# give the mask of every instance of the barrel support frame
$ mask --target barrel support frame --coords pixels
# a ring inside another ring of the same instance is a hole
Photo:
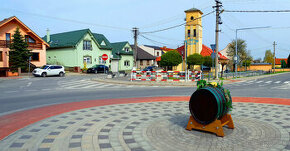
[[[234,129],[234,124],[230,114],[227,114],[222,117],[222,118],[218,120],[218,119],[211,123],[206,125],[203,125],[199,123],[191,116],[190,116],[186,130],[192,131],[190,130],[194,129],[204,131],[215,133],[217,136],[224,137],[223,126],[227,125],[229,129]]]

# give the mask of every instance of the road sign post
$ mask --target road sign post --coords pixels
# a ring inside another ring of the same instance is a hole
[[[107,54],[103,54],[102,57],[103,62],[104,60],[104,74],[105,72],[105,62],[108,58],[108,55]]]

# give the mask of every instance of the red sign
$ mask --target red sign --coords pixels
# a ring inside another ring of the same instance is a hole
[[[103,54],[102,56],[102,60],[106,61],[108,59],[108,55],[107,54]]]

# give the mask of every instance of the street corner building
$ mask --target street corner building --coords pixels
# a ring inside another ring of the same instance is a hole
[[[131,71],[133,67],[134,63],[133,49],[131,47],[129,43],[130,42],[125,41],[123,42],[118,42],[112,43],[112,47],[113,47],[112,51],[111,64],[111,70],[112,72],[127,71]]]
[[[93,33],[88,29],[82,29],[84,30],[79,30],[60,33],[50,35],[50,33],[48,29],[47,34],[43,39],[51,45],[47,51],[47,64],[56,64],[65,66],[67,70],[72,70],[76,72],[80,72],[80,69],[85,68],[89,68],[95,65],[105,65],[111,68],[111,59],[106,61],[102,60],[102,55],[105,54],[111,57],[112,53],[112,49],[113,49],[112,45],[109,41],[103,34]]]
[[[17,27],[18,27],[21,34],[25,39],[25,40],[28,44],[28,49],[30,49],[32,53],[31,62],[32,65],[38,67],[42,66],[46,64],[46,50],[48,46],[49,48],[49,44],[47,43],[26,25],[15,16],[13,16],[0,21],[0,76],[9,76],[9,52],[12,51],[9,47],[12,42],[13,35]]]

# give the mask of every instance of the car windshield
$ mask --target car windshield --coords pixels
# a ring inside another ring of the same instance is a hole
[[[41,69],[46,69],[50,67],[45,65],[40,68]]]

